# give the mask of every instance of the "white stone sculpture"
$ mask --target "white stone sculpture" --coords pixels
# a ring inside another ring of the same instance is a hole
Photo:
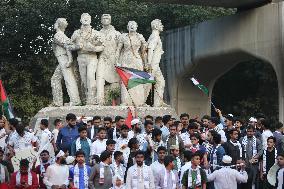
[[[121,34],[119,41],[118,47],[116,53],[116,59],[119,64],[124,67],[132,68],[137,69],[143,71],[144,66],[142,58],[145,57],[145,51],[147,47],[146,42],[142,34],[137,33],[138,24],[134,21],[129,21],[127,28],[130,33],[125,33]],[[145,106],[146,97],[145,94],[145,90],[144,85],[139,85],[127,91],[126,87],[121,83],[121,98],[122,104],[127,106],[131,105],[140,106]],[[132,102],[133,99],[133,104]]]
[[[69,38],[64,34],[66,28],[68,24],[65,18],[58,18],[54,26],[56,33],[54,36],[52,47],[59,64],[56,69],[51,79],[51,83],[53,98],[53,106],[63,106],[63,96],[61,80],[64,79],[68,94],[70,98],[70,105],[80,105],[81,103],[79,95],[77,83],[74,74],[71,64],[73,61],[71,52],[67,49],[67,45],[71,50],[71,47],[76,48]]]
[[[86,104],[91,105],[96,104],[96,80],[95,76],[97,68],[98,60],[97,53],[103,51],[104,47],[102,38],[100,32],[92,29],[91,24],[91,16],[87,13],[83,13],[81,16],[81,28],[75,31],[72,36],[71,39],[79,48],[77,52],[78,54],[77,60],[78,62],[81,81],[82,86],[86,95]]]
[[[120,32],[116,31],[114,27],[111,24],[111,16],[108,14],[103,14],[101,18],[101,22],[103,26],[103,28],[99,31],[103,34],[104,44],[105,48],[104,49],[100,55],[98,65],[96,77],[97,85],[97,100],[99,105],[104,105],[105,101],[105,97],[104,88],[106,82],[110,83],[110,85],[113,85],[119,83],[119,77],[115,70],[115,66],[116,62],[115,55],[118,44],[118,40],[120,35]]]
[[[148,41],[148,50],[147,59],[148,63],[150,66],[150,70],[151,74],[155,77],[156,83],[154,86],[154,107],[169,106],[163,102],[163,97],[165,85],[165,81],[160,68],[159,65],[161,58],[161,56],[164,52],[162,48],[162,44],[160,36],[160,32],[162,32],[164,27],[162,24],[161,20],[157,19],[156,19],[151,22],[152,33],[149,38]]]

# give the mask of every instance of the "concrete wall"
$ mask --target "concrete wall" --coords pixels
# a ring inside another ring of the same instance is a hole
[[[177,110],[177,113],[188,112],[192,115],[201,115],[210,113],[210,103],[207,97],[193,87],[189,79],[193,75],[198,78],[201,82],[208,86],[211,93],[213,88],[215,81],[238,63],[254,59],[260,59],[271,64],[275,71],[278,79],[279,95],[279,119],[284,122],[284,78],[283,73],[284,69],[283,64],[283,27],[284,5],[281,1],[281,3],[269,4],[259,8],[237,13],[234,15],[201,23],[195,26],[180,28],[165,32],[164,37],[164,43],[165,55],[163,59],[163,67],[167,83],[166,96],[171,105]]]

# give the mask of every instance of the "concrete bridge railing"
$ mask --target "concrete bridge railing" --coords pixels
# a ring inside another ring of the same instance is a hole
[[[197,25],[166,31],[164,35],[164,47],[165,53],[162,65],[164,71],[167,84],[166,95],[170,103],[177,111],[177,113],[188,112],[194,115],[201,115],[210,113],[210,103],[207,97],[194,88],[190,82],[189,78],[193,75],[197,77],[203,83],[209,87],[211,93],[216,80],[238,63],[254,59],[260,59],[271,64],[274,69],[278,79],[279,97],[279,119],[284,122],[284,78],[283,73],[284,69],[283,54],[283,34],[284,2],[269,4],[258,8],[245,11],[229,16],[204,22]]]

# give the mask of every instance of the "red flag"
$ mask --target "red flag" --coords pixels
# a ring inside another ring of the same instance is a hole
[[[131,128],[131,122],[133,118],[132,113],[130,108],[128,108],[128,113],[125,124],[130,128]]]

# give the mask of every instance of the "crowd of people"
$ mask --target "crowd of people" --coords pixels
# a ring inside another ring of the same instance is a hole
[[[190,119],[189,115],[183,112],[178,119],[168,115],[153,117],[149,115],[142,119],[134,118],[131,122],[131,127],[125,124],[125,118],[117,115],[114,120],[110,117],[103,117],[95,116],[86,123],[70,112],[66,117],[66,125],[60,118],[54,121],[54,131],[49,130],[51,123],[46,119],[42,119],[40,123],[41,135],[37,135],[32,131],[28,130],[16,119],[7,120],[3,115],[0,121],[0,188],[16,188],[21,189],[26,188],[59,189],[63,188],[92,189],[212,189],[268,189],[272,188],[283,189],[284,165],[284,147],[283,124],[279,122],[275,126],[275,132],[270,131],[271,124],[263,117],[256,118],[252,117],[246,122],[230,114],[223,117],[221,110],[216,109],[217,117],[211,117],[206,115],[201,118]],[[20,151],[29,148],[33,148],[38,152],[40,161],[39,165],[36,159],[32,162],[27,159],[19,159],[19,170],[14,170],[11,158]],[[52,146],[53,152],[46,146]],[[51,154],[55,154],[53,158]]]

